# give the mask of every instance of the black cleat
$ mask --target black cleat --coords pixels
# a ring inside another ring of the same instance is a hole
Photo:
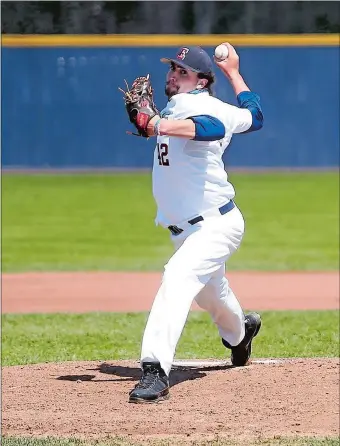
[[[222,338],[222,342],[224,346],[232,351],[231,356],[231,361],[234,366],[243,366],[247,365],[251,355],[252,347],[252,342],[253,338],[257,335],[261,327],[261,318],[259,314],[255,313],[251,313],[245,316],[245,335],[243,339],[238,346],[232,346],[226,341]]]
[[[139,382],[129,394],[129,402],[136,403],[156,403],[169,398],[169,381],[167,376],[158,362],[143,362],[143,374]]]

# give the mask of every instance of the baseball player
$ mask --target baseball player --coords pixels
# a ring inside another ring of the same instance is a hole
[[[244,218],[234,201],[235,191],[224,168],[222,156],[234,134],[260,130],[263,124],[263,116],[258,95],[250,91],[239,71],[239,58],[235,50],[229,43],[224,43],[228,50],[228,58],[222,61],[215,59],[215,63],[228,79],[236,95],[239,107],[228,104],[214,97],[212,89],[215,80],[212,59],[201,47],[182,47],[173,58],[160,59],[170,67],[166,78],[165,93],[168,99],[166,107],[159,113],[153,101],[150,77],[139,77],[125,93],[126,110],[141,137],[157,136],[153,167],[153,194],[158,208],[156,222],[168,230],[176,251],[165,266],[161,284],[152,306],[144,333],[141,351],[142,376],[139,382],[129,394],[129,402],[141,403],[159,402],[169,397],[169,377],[177,345],[193,301],[210,314],[219,331],[223,345],[231,351],[231,361],[234,366],[245,366],[250,358],[253,338],[259,333],[262,318],[256,313],[244,314],[240,305],[225,276],[225,263],[240,245],[244,232]]]

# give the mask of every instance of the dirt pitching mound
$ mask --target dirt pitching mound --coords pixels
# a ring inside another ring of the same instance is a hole
[[[212,435],[243,438],[265,437],[270,438],[276,435],[309,435],[318,436],[339,434],[338,374],[340,369],[338,359],[321,359],[267,360],[254,360],[251,365],[241,368],[232,368],[229,363],[210,363],[203,359],[201,364],[178,362],[171,374],[171,395],[169,400],[160,404],[138,405],[128,403],[128,393],[140,376],[139,362],[125,361],[108,363],[94,362],[73,362],[7,367],[3,367],[3,402],[2,425],[4,435],[27,436],[51,436],[89,438],[101,438],[110,436],[154,438],[176,436],[180,444],[193,437],[207,438]]]

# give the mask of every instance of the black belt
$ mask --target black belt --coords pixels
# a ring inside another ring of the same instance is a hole
[[[227,213],[232,210],[235,206],[235,204],[232,200],[227,203],[221,207],[219,209],[220,214],[223,215]],[[173,235],[178,235],[183,232],[183,229],[179,228],[178,226],[172,225],[167,227]],[[199,222],[204,220],[203,216],[200,215],[188,221],[189,225],[194,225]]]

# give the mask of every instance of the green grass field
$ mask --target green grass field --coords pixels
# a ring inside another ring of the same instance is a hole
[[[168,231],[154,225],[156,208],[152,196],[150,175],[146,173],[134,174],[44,175],[3,175],[2,182],[3,243],[2,258],[4,272],[39,270],[160,270],[172,252]],[[246,233],[239,251],[233,255],[229,262],[229,268],[236,270],[336,270],[339,266],[339,177],[336,172],[320,173],[230,174],[230,179],[236,189],[236,201],[246,218]]]
[[[146,444],[150,446],[174,446],[173,440],[157,440],[145,442],[142,443],[137,441],[122,439],[115,439],[104,441],[87,441],[75,440],[55,439],[51,438],[45,439],[31,439],[27,438],[19,439],[4,438],[2,444],[4,446],[145,446]],[[247,441],[247,446],[339,446],[339,441],[335,438],[305,438],[293,437],[291,438],[281,438],[266,440],[259,439],[252,441]],[[202,441],[190,443],[191,446],[245,446],[244,440],[243,442],[232,440],[216,439],[218,440],[206,441]]]
[[[155,207],[152,195],[150,174],[137,174],[45,175],[2,175],[2,272],[69,270],[161,270],[173,250],[167,231],[154,225]],[[339,178],[338,173],[317,173],[231,174],[230,179],[236,189],[236,201],[246,218],[246,233],[241,248],[230,260],[228,268],[236,270],[337,270],[339,266]],[[91,313],[87,314],[23,315],[2,315],[2,366],[74,360],[109,360],[138,358],[141,339],[147,315],[143,313],[120,314],[110,313]],[[339,357],[339,320],[337,311],[321,311],[283,312],[262,312],[263,328],[254,345],[253,357]],[[177,349],[176,358],[226,358],[226,352],[220,341],[217,330],[206,313],[191,313]],[[138,441],[115,438],[104,441],[87,441],[51,438],[43,439],[2,437],[2,445],[10,446],[140,446]],[[247,446],[334,446],[339,444],[338,438],[280,438],[273,439],[260,438],[247,442]],[[209,442],[203,439],[192,446],[245,446],[241,441],[217,439]],[[171,446],[172,440],[154,440],[146,443],[151,446]]]
[[[139,358],[140,344],[147,315],[143,313],[117,314],[112,313],[90,313],[84,314],[8,315],[3,315],[2,364],[7,365],[76,360],[109,360]],[[263,326],[261,334],[256,340],[256,346],[253,353],[253,357],[336,357],[339,351],[339,324],[337,311],[319,311],[283,312],[262,312]],[[189,317],[177,349],[177,358],[226,358],[227,353],[221,342],[217,331],[208,314],[201,312],[192,312]]]

